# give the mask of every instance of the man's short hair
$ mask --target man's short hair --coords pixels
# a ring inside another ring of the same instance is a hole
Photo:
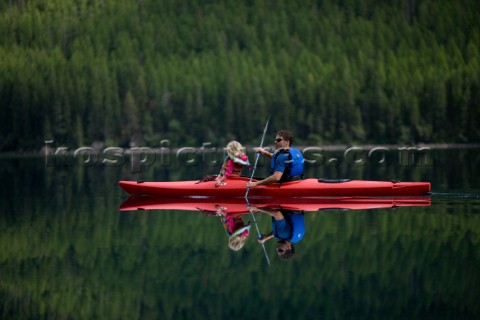
[[[291,259],[295,254],[295,249],[293,244],[291,244],[291,250],[284,251],[281,255],[280,252],[278,255],[280,259],[285,260]]]
[[[286,130],[281,130],[276,133],[277,136],[281,136],[285,141],[289,141],[289,145],[292,146],[293,144],[293,136],[291,132]]]

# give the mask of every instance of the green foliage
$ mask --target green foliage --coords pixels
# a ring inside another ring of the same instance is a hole
[[[259,128],[269,114],[273,114],[272,128],[288,128],[294,132],[299,142],[307,143],[312,140],[335,143],[480,142],[480,131],[475,121],[479,112],[480,37],[479,2],[474,0],[433,2],[424,0],[403,2],[361,1],[226,1],[219,3],[203,0],[178,4],[168,0],[85,1],[63,0],[37,1],[10,1],[0,6],[0,120],[2,139],[0,151],[39,148],[47,136],[63,143],[91,143],[98,140],[122,145],[147,143],[153,146],[161,139],[172,139],[174,144],[203,142],[211,139],[220,144],[234,138],[246,143],[256,142]]]

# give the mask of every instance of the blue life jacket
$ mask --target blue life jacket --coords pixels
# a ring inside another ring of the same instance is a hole
[[[293,177],[298,176],[303,176],[304,158],[301,152],[296,148],[290,148],[286,150],[285,149],[279,150],[274,153],[272,157],[271,164],[271,174],[273,174],[275,169],[275,163],[279,154],[284,153],[288,153],[290,159],[286,161],[285,170],[280,181],[281,182],[290,181]]]
[[[303,213],[301,214],[291,214],[292,223],[293,227],[292,233],[292,237],[290,241],[292,243],[298,243],[303,237],[305,233],[305,224],[304,217]]]
[[[292,244],[301,241],[304,236],[305,232],[305,226],[304,215],[302,211],[291,211],[288,213],[282,210],[281,210],[284,215],[287,224],[291,225],[292,231],[291,235],[289,239],[283,239],[285,240],[289,240]],[[272,229],[274,236],[279,240],[278,235],[276,230],[276,226],[272,217]]]

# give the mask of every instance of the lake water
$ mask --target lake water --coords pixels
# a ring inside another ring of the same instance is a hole
[[[480,153],[478,149],[433,150],[428,161],[400,163],[394,154],[389,162],[374,156],[346,160],[344,152],[323,155],[323,162],[307,165],[306,176],[314,177],[414,181],[431,181],[432,187],[431,204],[426,206],[363,210],[327,210],[304,213],[307,231],[303,240],[296,245],[296,254],[291,260],[283,261],[276,256],[274,240],[265,243],[271,264],[269,268],[262,248],[257,242],[254,228],[243,249],[237,252],[229,249],[226,235],[218,217],[205,216],[199,211],[154,210],[150,211],[120,211],[119,207],[128,197],[117,185],[118,180],[194,180],[217,171],[218,167],[207,163],[166,165],[157,163],[138,172],[127,162],[122,166],[96,165],[88,166],[62,161],[46,164],[44,158],[0,159],[1,194],[0,223],[0,319],[259,319],[480,319]],[[270,217],[258,213],[256,217],[262,233],[271,232]],[[259,163],[258,175],[266,175],[266,163]]]

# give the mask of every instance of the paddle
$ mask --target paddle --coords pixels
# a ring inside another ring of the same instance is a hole
[[[257,238],[260,239],[262,238],[259,229],[255,216],[250,206],[250,204],[247,197],[246,199],[245,197],[247,204],[247,206],[252,216],[254,223],[256,227],[257,233]],[[266,250],[264,243],[262,242],[261,244],[263,249],[266,260],[270,268],[271,268],[271,264],[267,253]]]
[[[255,162],[249,182],[251,182],[253,178],[257,165],[260,154],[258,151],[256,154],[256,158]],[[263,132],[263,134],[260,145],[260,148],[262,148],[267,129],[269,124],[270,116],[269,116],[267,120],[267,122]],[[246,190],[245,198],[247,199],[250,188],[251,187],[247,187],[247,192]]]
[[[247,205],[248,208],[252,216],[257,232],[257,238],[261,240],[261,234],[254,214],[252,210],[251,209],[250,204],[248,199],[249,187],[247,187],[247,192],[246,190],[245,198]],[[253,178],[257,165],[260,154],[258,151],[256,154],[256,158],[255,162],[249,182],[251,182]],[[264,140],[268,126],[270,118],[270,116],[269,116],[265,127],[263,133],[262,139],[260,144],[260,148],[262,148]],[[270,260],[269,259],[264,243],[261,243],[264,253],[265,257],[270,268],[271,268]]]

